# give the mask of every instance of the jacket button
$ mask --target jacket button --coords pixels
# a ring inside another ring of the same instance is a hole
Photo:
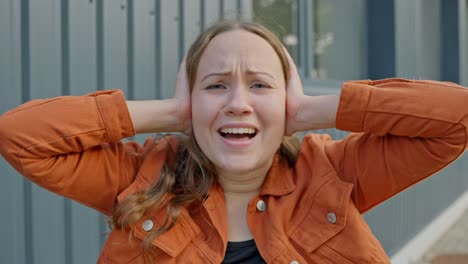
[[[328,222],[332,224],[336,223],[337,218],[335,213],[331,212],[327,214],[327,218]]]
[[[299,262],[295,260],[294,260],[289,263],[291,264],[299,264]]]
[[[259,200],[256,205],[257,210],[261,212],[265,211],[267,206],[265,202],[263,200]]]
[[[142,226],[143,230],[148,232],[148,231],[152,230],[153,226],[153,221],[148,219],[149,220],[145,220],[142,224]]]

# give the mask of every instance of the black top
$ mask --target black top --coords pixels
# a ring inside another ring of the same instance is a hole
[[[228,242],[226,253],[222,264],[240,264],[238,263],[247,264],[262,264],[266,263],[261,256],[258,250],[254,240],[250,240],[239,242]]]

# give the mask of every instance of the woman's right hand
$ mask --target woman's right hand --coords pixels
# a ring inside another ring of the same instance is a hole
[[[188,134],[191,129],[191,108],[190,91],[186,74],[185,58],[180,66],[176,81],[175,94],[174,98],[159,100],[133,101],[126,101],[127,105],[135,130],[136,134],[145,133],[174,132],[182,132]]]
[[[175,94],[174,98],[173,98],[177,106],[177,111],[176,115],[180,122],[180,126],[181,126],[178,130],[188,135],[192,127],[191,122],[191,108],[190,89],[186,73],[186,59],[184,58],[180,65],[176,80]]]

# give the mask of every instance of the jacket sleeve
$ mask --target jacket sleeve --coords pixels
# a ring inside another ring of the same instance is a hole
[[[66,96],[49,99],[30,101],[0,116],[0,154],[20,173],[38,185],[55,193],[71,198],[96,209],[106,214],[111,214],[117,195],[131,183],[141,162],[138,153],[142,153],[144,148],[133,142],[123,143],[119,140],[135,134],[132,122],[127,109],[124,96],[120,90],[98,92],[83,96]]]
[[[367,81],[347,82],[343,84],[336,120],[337,129],[354,132],[341,141],[326,141],[325,150],[339,175],[343,180],[354,184],[352,198],[360,212],[365,212],[378,204],[444,168],[463,154],[467,147],[468,123],[468,89],[452,83],[429,81],[416,81],[401,79],[387,79],[378,81]]]

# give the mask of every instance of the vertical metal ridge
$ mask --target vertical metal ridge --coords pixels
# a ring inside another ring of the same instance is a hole
[[[25,263],[30,264],[34,263],[33,239],[32,220],[32,183],[27,180],[23,178],[23,183],[24,209],[23,207],[24,213],[24,227],[25,255],[24,260],[25,258]]]
[[[185,25],[184,6],[184,0],[179,0],[178,3],[179,4],[178,9],[178,18],[179,16],[178,23],[178,38],[179,36],[178,43],[178,62],[182,61],[184,55],[185,37]]]
[[[459,83],[463,85],[468,86],[468,34],[467,36],[468,30],[467,31],[468,23],[468,7],[467,9],[468,1],[466,0],[458,0],[458,24],[459,32],[458,30],[459,40],[459,45],[460,49],[459,54]]]
[[[134,9],[133,0],[127,0],[127,19],[126,23],[127,31],[127,84],[128,98],[132,100],[135,98],[135,94],[134,71]]]
[[[224,12],[225,4],[224,0],[219,0],[219,19],[222,20],[224,19]]]
[[[21,32],[21,82],[22,102],[29,101],[31,96],[30,91],[30,41],[29,34],[30,36],[29,17],[29,0],[21,0],[21,26],[20,24]],[[24,219],[24,249],[25,255],[24,257],[25,263],[30,264],[34,263],[32,219],[32,183],[23,178],[23,193],[24,203],[23,207]]]
[[[21,0],[21,76],[22,98],[23,103],[30,100],[30,41],[29,37],[30,33],[29,20],[29,0]]]
[[[241,12],[242,10],[242,2],[241,0],[237,0],[236,3],[236,20],[240,21],[242,18]]]
[[[155,48],[154,46],[155,74],[155,86],[157,99],[163,98],[162,97],[162,93],[161,70],[161,5],[160,0],[155,0],[154,5],[154,16],[155,14],[154,28],[155,32],[154,33],[154,42]]]
[[[68,263],[72,264],[73,262],[73,242],[72,227],[73,223],[71,206],[72,206],[71,202],[68,198],[63,198],[64,202],[63,206],[64,214],[64,240],[65,240],[64,244],[64,248],[65,252],[64,251],[65,262]]]
[[[397,35],[396,20],[396,4],[394,0],[384,0],[380,1],[366,1],[367,31],[367,78],[374,79],[379,79],[391,77],[396,75],[397,67],[396,56],[397,58],[396,39]]]
[[[60,17],[61,25],[61,37],[61,84],[62,95],[70,95],[70,58],[69,51],[70,47],[69,42],[69,0],[63,0],[60,7],[61,11]],[[64,225],[64,257],[66,263],[73,263],[73,258],[72,254],[73,242],[72,228],[71,227],[73,223],[71,213],[71,201],[67,199],[63,199]]]
[[[200,0],[200,10],[199,14],[200,18],[200,32],[204,31],[205,27],[206,20],[205,19],[205,0]]]
[[[103,0],[97,0],[96,3],[96,59],[97,81],[97,90],[101,90],[104,89],[104,45],[103,41],[104,37],[103,35],[104,31],[104,23],[103,18],[104,20],[103,7]]]
[[[61,4],[61,13],[60,17],[61,23],[61,67],[62,74],[61,83],[62,94],[66,95],[70,95],[70,78],[69,47],[70,49],[69,42],[69,0],[64,0],[60,2]]]
[[[459,31],[458,2],[452,1],[444,1],[441,5],[441,16],[442,22],[441,35],[442,43],[441,47],[442,51],[442,71],[441,75],[443,80],[450,81],[458,83],[460,80],[460,62]]]

